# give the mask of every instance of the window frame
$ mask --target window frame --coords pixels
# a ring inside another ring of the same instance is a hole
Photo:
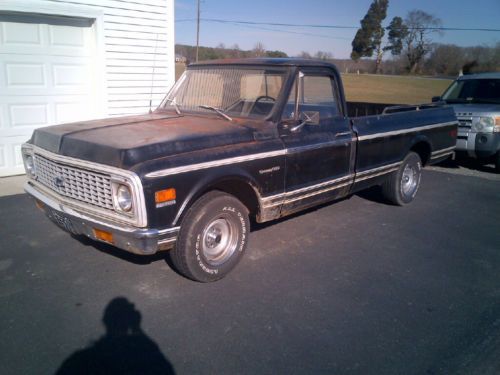
[[[304,77],[308,76],[329,77],[332,87],[332,93],[335,101],[336,111],[337,115],[328,118],[328,119],[343,118],[345,117],[344,111],[344,107],[341,94],[339,87],[339,80],[336,74],[331,69],[325,68],[321,68],[299,67],[294,75],[293,80],[291,83],[291,87],[285,100],[283,108],[288,102],[294,88],[295,92],[294,118],[283,118],[283,110],[281,116],[281,121],[299,121],[300,112],[299,112],[300,104],[303,104],[304,94]]]

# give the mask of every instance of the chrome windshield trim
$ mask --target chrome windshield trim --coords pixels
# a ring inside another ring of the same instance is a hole
[[[457,125],[459,123],[456,121],[451,121],[453,122],[448,122],[429,125],[412,128],[408,128],[394,131],[378,133],[363,135],[358,137],[358,141],[363,141],[378,138],[403,134],[415,132],[426,130],[453,125]]]
[[[177,174],[211,168],[226,165],[239,163],[278,156],[282,156],[286,154],[286,148],[281,150],[273,151],[228,158],[211,161],[207,162],[192,164],[184,166],[169,168],[149,173],[144,176],[147,178],[154,178],[167,176]]]
[[[32,146],[32,152],[53,161],[66,165],[91,171],[109,174],[113,178],[120,178],[129,183],[133,189],[134,205],[136,209],[134,217],[123,215],[118,212],[100,208],[71,198],[65,197],[37,182],[35,173],[35,178],[30,177],[28,181],[46,194],[50,194],[53,198],[70,206],[87,211],[92,214],[118,222],[130,224],[139,227],[147,227],[147,217],[144,194],[141,179],[133,172],[114,167],[61,155],[56,154],[36,146]]]

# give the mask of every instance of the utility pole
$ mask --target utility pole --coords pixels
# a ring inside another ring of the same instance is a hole
[[[197,3],[197,29],[196,48],[196,62],[198,62],[199,52],[199,40],[200,22],[200,0],[198,0]]]

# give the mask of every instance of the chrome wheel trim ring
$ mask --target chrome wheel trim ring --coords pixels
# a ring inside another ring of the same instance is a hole
[[[401,190],[404,196],[411,196],[415,191],[417,187],[418,181],[418,174],[416,169],[412,165],[406,164],[402,174],[401,181]]]
[[[237,247],[238,239],[238,229],[233,220],[224,215],[215,218],[206,226],[203,232],[201,244],[202,252],[207,262],[208,263],[213,266],[219,266],[228,260],[234,253]]]

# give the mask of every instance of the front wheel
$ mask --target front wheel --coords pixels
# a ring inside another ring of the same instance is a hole
[[[382,192],[385,198],[393,204],[401,206],[412,202],[418,190],[420,184],[421,178],[422,163],[419,155],[414,152],[410,152],[405,158],[398,170],[390,175],[382,185]]]
[[[235,267],[242,257],[248,242],[249,225],[248,210],[240,201],[233,196],[219,191],[212,191],[199,198],[189,210],[182,222],[179,237],[174,249],[170,253],[172,261],[179,272],[191,279],[201,282],[209,282],[218,280],[225,276]]]

